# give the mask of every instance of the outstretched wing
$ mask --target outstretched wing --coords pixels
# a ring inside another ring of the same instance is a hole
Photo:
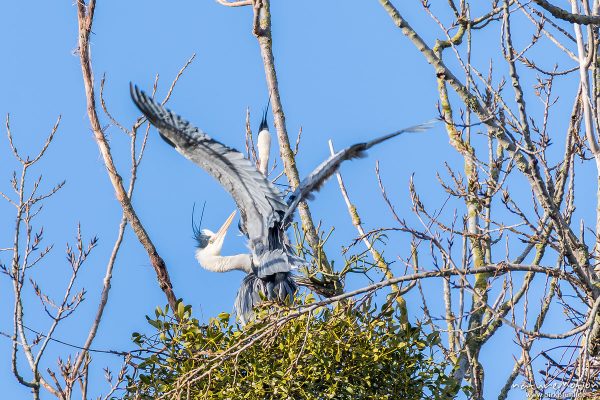
[[[300,201],[311,198],[312,191],[318,191],[325,181],[335,173],[343,161],[352,159],[366,157],[365,151],[375,145],[407,132],[421,132],[431,128],[434,121],[429,122],[400,130],[365,143],[357,143],[336,153],[322,163],[310,174],[306,177],[289,197],[287,201],[287,209],[282,222],[287,225]]]
[[[256,169],[254,165],[239,152],[211,138],[205,133],[188,122],[156,102],[135,86],[131,85],[131,97],[139,109],[158,130],[162,138],[172,146],[181,154],[205,170],[216,179],[233,197],[240,211],[242,222],[241,226],[252,241],[265,243],[267,239],[269,228],[280,222],[287,207],[282,200],[279,190],[261,174]]]

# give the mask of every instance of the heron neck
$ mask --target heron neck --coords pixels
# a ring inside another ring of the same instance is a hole
[[[271,140],[271,136],[269,131],[265,129],[260,131],[257,140],[257,144],[259,159],[259,170],[262,174],[266,176],[268,172],[268,165],[270,152]]]
[[[239,270],[248,273],[252,272],[251,263],[251,256],[248,254],[241,254],[230,256],[225,256],[205,254],[201,251],[196,251],[196,257],[201,266],[205,269],[214,272],[226,272],[234,270]]]

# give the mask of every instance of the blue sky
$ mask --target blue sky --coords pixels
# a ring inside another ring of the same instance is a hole
[[[91,133],[87,117],[79,59],[74,53],[77,43],[77,17],[74,2],[35,2],[26,8],[13,1],[0,4],[0,49],[5,56],[0,64],[0,116],[11,114],[11,126],[18,148],[25,153],[37,151],[59,114],[63,117],[54,143],[33,174],[43,174],[42,188],[66,179],[66,187],[46,203],[38,222],[44,226],[46,244],[56,244],[51,256],[31,276],[50,294],[60,296],[70,272],[64,257],[65,242],[73,242],[79,222],[85,237],[99,236],[99,244],[92,254],[77,285],[87,288],[86,300],[78,312],[58,329],[56,338],[76,344],[82,344],[98,300],[107,259],[115,240],[121,212]],[[433,70],[400,32],[377,2],[308,1],[276,1],[272,6],[274,46],[280,89],[291,141],[303,129],[298,165],[303,176],[328,155],[327,140],[332,137],[337,148],[436,117],[437,95]],[[214,137],[241,150],[244,146],[245,111],[249,106],[255,130],[268,96],[257,41],[251,34],[251,10],[223,8],[214,1],[99,1],[91,41],[94,73],[97,81],[106,72],[105,94],[110,112],[122,123],[130,126],[138,114],[127,93],[130,80],[149,91],[156,73],[160,75],[159,96],[163,96],[176,73],[193,53],[198,54],[178,85],[168,106]],[[215,230],[236,206],[229,196],[211,177],[170,149],[152,130],[133,201],[140,218],[168,266],[176,294],[192,306],[200,321],[224,311],[230,311],[242,273],[216,274],[202,270],[195,261],[190,218],[193,204],[207,203],[203,226]],[[369,158],[344,165],[342,170],[351,198],[356,204],[367,229],[391,224],[375,179],[375,160],[379,160],[384,182],[397,210],[411,221],[408,184],[411,174],[429,206],[439,208],[446,197],[437,184],[436,173],[443,171],[443,160],[460,167],[461,163],[440,126],[425,135],[404,136],[371,150]],[[132,348],[130,333],[148,329],[144,316],[166,302],[147,257],[132,233],[128,230],[115,269],[110,300],[94,348],[124,350]],[[327,229],[335,225],[335,232],[327,248],[330,257],[340,260],[339,250],[356,236],[335,181],[331,181],[310,205],[314,216]],[[487,389],[494,394],[503,383],[517,350],[495,352],[511,344],[511,335],[504,335],[482,353],[484,362],[492,360],[500,375],[488,374]],[[0,379],[6,398],[28,398],[27,390],[17,384],[9,369],[10,341],[0,336]],[[127,180],[129,141],[117,128],[108,127],[108,136],[119,171]],[[4,276],[0,278],[0,332],[11,332],[12,308],[10,281]],[[11,173],[16,167],[3,131],[0,141],[0,191],[9,192]],[[406,18],[432,41],[438,33],[417,3],[403,9]],[[34,329],[45,330],[50,321],[40,312],[38,299],[31,297],[25,302],[27,323]],[[93,396],[105,390],[101,368],[119,362],[110,356],[96,356],[91,378]],[[6,228],[0,231],[0,247],[10,246],[14,208],[0,202],[0,218]],[[408,254],[409,242],[405,236],[391,236],[385,254],[391,259]],[[224,247],[225,253],[244,252],[244,241],[232,230]],[[56,357],[70,352],[63,345],[51,343],[45,365],[54,367]],[[501,26],[495,25],[483,34],[482,48],[487,40],[497,40]],[[558,88],[568,100],[577,88],[567,84]],[[413,318],[421,316],[420,306],[411,308]],[[555,121],[562,133],[567,121]],[[432,293],[440,293],[441,285],[431,285]],[[494,56],[482,50],[481,61]],[[557,106],[570,111],[569,100]]]

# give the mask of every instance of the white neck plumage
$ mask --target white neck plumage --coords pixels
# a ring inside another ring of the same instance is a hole
[[[200,236],[202,242],[201,246],[196,251],[196,258],[202,267],[207,270],[215,272],[226,272],[234,270],[238,270],[250,273],[252,272],[252,260],[250,254],[240,254],[232,256],[221,256],[221,251],[228,228],[232,222],[237,211],[233,211],[219,230],[215,233],[206,229],[202,230]]]
[[[267,176],[268,172],[268,165],[270,152],[271,142],[271,137],[270,132],[266,129],[264,129],[259,132],[257,140],[257,144],[259,160],[259,170],[263,175]]]
[[[252,272],[251,254],[241,254],[230,256],[222,256],[218,254],[208,254],[211,252],[202,251],[205,249],[198,249],[196,252],[196,258],[202,267],[207,270],[214,272],[226,272],[235,270],[239,270],[248,273]]]

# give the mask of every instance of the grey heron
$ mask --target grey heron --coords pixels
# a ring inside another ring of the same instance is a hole
[[[225,236],[235,214],[231,214],[216,233],[206,230],[200,230],[196,236],[198,243],[196,257],[202,267],[210,271],[221,272],[241,270],[247,273],[238,292],[234,306],[235,311],[243,325],[251,318],[255,306],[264,299],[281,302],[293,299],[297,287],[291,271],[306,262],[293,254],[286,230],[300,201],[312,198],[311,193],[317,190],[338,168],[343,161],[366,156],[365,151],[375,145],[406,132],[417,132],[430,128],[430,124],[423,124],[400,130],[364,143],[355,144],[336,153],[323,162],[299,184],[286,200],[282,194],[243,154],[213,139],[201,130],[155,101],[135,86],[131,85],[131,98],[150,123],[156,127],[161,137],[181,154],[202,168],[216,179],[232,196],[240,213],[239,230],[247,237],[250,253],[231,256],[221,256],[221,250]],[[266,111],[263,120],[266,128]]]
[[[270,96],[269,100],[263,114],[257,138],[257,145],[259,160],[259,170],[264,176],[268,176],[268,164],[270,152],[271,142],[271,136],[268,125],[267,120],[267,113],[269,108],[270,102]]]

